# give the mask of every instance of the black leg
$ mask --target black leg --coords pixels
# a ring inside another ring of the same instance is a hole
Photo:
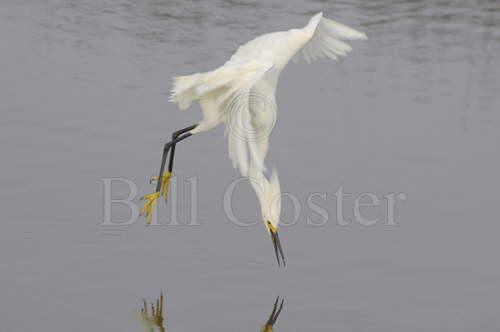
[[[176,144],[192,135],[189,131],[195,128],[197,126],[195,125],[188,127],[183,129],[176,132],[172,135],[172,140],[168,142],[164,145],[161,163],[156,190],[154,193],[143,196],[142,199],[146,199],[147,201],[144,206],[140,211],[140,215],[144,214],[146,215],[148,224],[150,224],[152,220],[152,214],[158,198],[162,193],[162,189],[166,200],[167,198],[168,182],[168,178],[163,181],[166,162],[170,149],[172,149],[170,158],[169,167],[169,172],[171,172],[173,164],[173,155]],[[168,173],[166,176],[171,176]],[[154,179],[150,180],[153,181]]]
[[[194,129],[197,125],[193,125],[179,130],[173,133],[172,135],[172,139],[173,141],[181,135]],[[173,145],[171,147],[170,157],[169,161],[168,170],[171,174],[172,172],[174,159],[175,149],[176,144],[174,142]]]
[[[163,153],[162,158],[160,170],[158,178],[158,184],[157,182],[156,192],[158,192],[161,190],[161,186],[163,174],[166,162],[166,160],[169,150],[175,146],[175,144],[193,135],[189,132],[184,134],[179,135],[174,139],[164,145]],[[173,159],[171,159],[172,161],[173,163]]]

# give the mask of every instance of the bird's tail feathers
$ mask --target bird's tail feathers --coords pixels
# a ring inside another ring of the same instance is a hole
[[[217,92],[227,87],[231,81],[238,77],[238,72],[237,68],[223,66],[213,71],[193,74],[184,76],[176,76],[173,80],[173,85],[170,96],[170,101],[178,104],[179,108],[182,110],[186,110],[190,105],[192,101],[201,99],[212,93]]]
[[[170,96],[169,101],[177,103],[181,110],[186,110],[190,105],[192,101],[197,99],[196,87],[203,83],[203,78],[206,73],[195,73],[195,74],[183,76],[178,76],[174,77],[173,81],[173,85]]]

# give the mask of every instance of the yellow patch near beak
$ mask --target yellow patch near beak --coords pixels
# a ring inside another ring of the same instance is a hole
[[[277,228],[273,226],[271,222],[269,221],[267,221],[267,226],[270,232],[274,234],[275,233],[277,232]]]

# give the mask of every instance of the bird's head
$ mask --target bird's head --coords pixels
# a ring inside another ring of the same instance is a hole
[[[275,251],[276,257],[279,265],[281,264],[280,257],[284,265],[286,266],[283,252],[278,234],[278,226],[280,218],[281,208],[281,194],[280,185],[277,172],[274,169],[269,180],[261,173],[251,175],[250,181],[258,197],[261,209],[262,218],[267,230],[271,237]]]

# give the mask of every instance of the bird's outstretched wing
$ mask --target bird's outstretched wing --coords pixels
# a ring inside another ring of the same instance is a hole
[[[324,17],[323,18],[321,13],[312,18],[317,20],[317,24],[313,34],[309,41],[302,47],[301,52],[304,58],[308,62],[318,59],[327,57],[332,59],[337,60],[339,56],[345,56],[352,50],[351,46],[341,40],[366,40],[367,38],[364,33],[351,28],[347,26]],[[294,60],[298,60],[298,56]]]

